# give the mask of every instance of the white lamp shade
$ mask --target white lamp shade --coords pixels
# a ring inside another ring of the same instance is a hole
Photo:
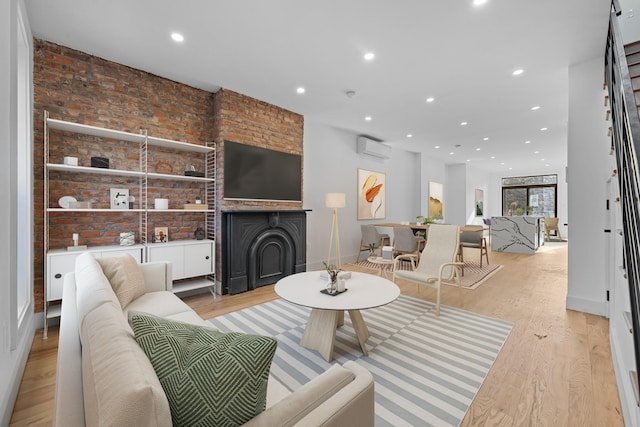
[[[331,208],[344,208],[346,203],[346,197],[345,193],[326,193],[325,200],[326,207]]]

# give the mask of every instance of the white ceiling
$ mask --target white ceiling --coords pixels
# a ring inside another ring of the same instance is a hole
[[[395,147],[422,152],[450,163],[464,163],[493,172],[543,169],[556,170],[565,166],[568,111],[568,66],[604,55],[610,1],[606,0],[490,0],[482,6],[473,6],[473,0],[319,0],[185,0],[25,0],[34,36],[213,92],[221,86],[304,115],[306,121],[316,121],[380,139]],[[185,36],[184,43],[175,43],[169,35],[176,30]],[[375,52],[374,61],[362,59],[365,52]],[[520,67],[525,72],[516,78],[510,73]],[[306,88],[305,95],[295,93],[298,85]],[[347,98],[346,91],[356,91],[355,97]],[[435,97],[435,102],[425,103],[426,97]]]

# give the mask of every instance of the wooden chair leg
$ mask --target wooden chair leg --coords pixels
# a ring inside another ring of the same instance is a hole
[[[460,262],[464,263],[463,248],[463,247],[461,244],[459,247],[459,251],[457,255],[457,260]],[[461,275],[464,276],[464,266],[461,266]]]

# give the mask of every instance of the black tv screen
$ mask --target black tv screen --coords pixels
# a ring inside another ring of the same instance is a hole
[[[259,200],[288,201],[302,201],[302,156],[253,146],[241,144],[224,140],[224,199]]]

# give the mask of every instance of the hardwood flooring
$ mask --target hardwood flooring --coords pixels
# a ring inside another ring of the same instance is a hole
[[[564,309],[567,286],[567,245],[550,243],[546,245],[535,255],[489,253],[491,263],[503,264],[504,268],[475,290],[444,286],[441,303],[513,322],[513,329],[461,425],[468,426],[624,426],[620,403],[612,365],[607,318]],[[11,421],[12,426],[50,425],[52,417],[56,361],[57,331],[52,327],[48,341],[43,341],[40,332],[36,333]],[[213,300],[209,293],[185,298],[187,303],[206,319],[278,298],[271,285],[253,291],[233,296],[222,296]],[[400,282],[401,293],[434,301],[435,291]]]

